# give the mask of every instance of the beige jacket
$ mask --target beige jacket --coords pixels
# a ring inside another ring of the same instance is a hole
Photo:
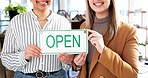
[[[90,77],[86,77],[86,63],[83,67],[82,65],[81,71],[78,77],[79,78],[137,78],[138,68],[138,40],[136,34],[136,28],[133,26],[122,22],[119,27],[116,35],[113,39],[113,40],[109,42],[106,35],[103,36],[105,44],[105,45],[109,44],[108,45],[107,47],[106,45],[101,55],[99,53],[97,50],[95,50],[92,58],[92,62],[90,67],[89,76]],[[75,66],[73,64],[74,68],[75,70]]]

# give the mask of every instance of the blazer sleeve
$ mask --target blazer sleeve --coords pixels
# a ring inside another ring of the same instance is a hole
[[[136,34],[136,29],[133,27],[132,27],[127,34],[128,34],[126,38],[125,45],[121,56],[120,56],[115,52],[109,48],[105,46],[105,48],[103,50],[102,54],[100,56],[98,61],[106,67],[106,68],[110,70],[110,72],[111,72],[119,78],[137,78],[138,70],[138,40]]]

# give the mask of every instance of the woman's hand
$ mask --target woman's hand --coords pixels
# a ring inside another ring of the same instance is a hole
[[[86,53],[82,53],[77,55],[74,57],[74,58],[73,62],[78,66],[83,66],[85,64],[87,55]]]
[[[99,53],[102,54],[102,53],[104,46],[104,41],[102,35],[97,32],[93,30],[89,30],[88,28],[88,32],[90,32],[91,33],[88,38],[88,39],[91,43],[94,47],[95,46]]]
[[[34,45],[28,45],[25,52],[25,59],[28,60],[32,57],[36,57],[40,58],[41,56],[41,50],[38,46]]]
[[[58,59],[65,64],[69,64],[73,61],[74,55],[75,54],[70,54],[62,53],[58,55]]]

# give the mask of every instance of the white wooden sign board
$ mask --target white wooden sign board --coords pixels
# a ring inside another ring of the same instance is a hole
[[[82,52],[84,52],[88,53],[88,32],[87,30],[83,30],[77,29],[79,30],[47,30],[40,32],[40,47],[42,51],[42,54],[54,54],[65,53],[74,54],[78,54]]]

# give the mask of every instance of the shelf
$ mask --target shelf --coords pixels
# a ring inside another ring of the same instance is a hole
[[[129,13],[147,13],[147,11],[136,10],[134,11],[129,11]]]
[[[136,28],[146,29],[147,31],[148,27],[138,27]]]

